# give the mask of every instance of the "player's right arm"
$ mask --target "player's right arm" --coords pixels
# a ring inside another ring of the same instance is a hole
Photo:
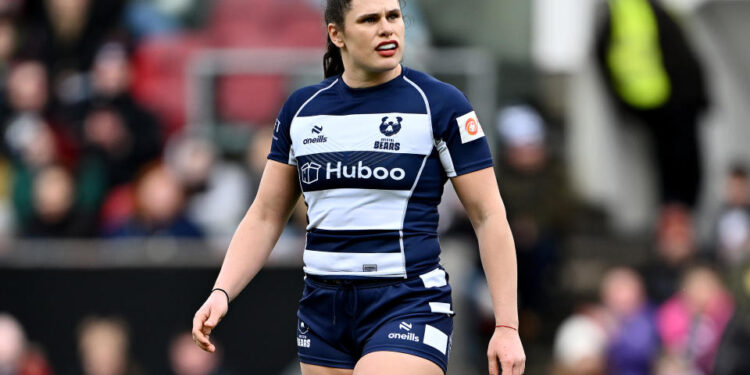
[[[260,270],[274,247],[300,195],[296,166],[269,160],[264,170],[255,200],[238,226],[232,238],[214,287],[226,290],[230,300],[236,297]],[[203,350],[214,353],[215,347],[209,340],[209,335],[228,310],[228,299],[221,291],[213,291],[195,314],[192,331],[194,340]]]

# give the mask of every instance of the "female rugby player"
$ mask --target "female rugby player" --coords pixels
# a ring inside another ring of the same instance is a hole
[[[192,321],[194,341],[207,352],[216,350],[208,337],[228,310],[228,304],[249,282],[265,263],[301,193],[307,206],[309,220],[304,256],[305,288],[299,304],[297,334],[298,351],[303,375],[435,375],[446,372],[453,327],[451,297],[446,273],[440,265],[437,232],[437,209],[444,183],[450,178],[475,228],[495,310],[496,328],[487,350],[490,374],[523,374],[526,359],[518,333],[515,250],[493,169],[488,145],[475,114],[462,92],[425,74],[400,65],[404,49],[404,25],[399,0],[328,0],[325,17],[328,27],[328,51],[324,58],[325,81],[296,91],[286,101],[275,124],[273,144],[256,198],[234,234],[213,290]]]

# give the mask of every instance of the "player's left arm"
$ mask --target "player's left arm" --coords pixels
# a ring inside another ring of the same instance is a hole
[[[500,195],[493,168],[489,167],[452,178],[452,182],[473,226],[478,239],[482,264],[485,271],[493,303],[496,324],[510,326],[516,329],[504,327],[496,328],[488,347],[488,355],[490,375],[499,375],[498,366],[499,361],[504,374],[522,374],[525,367],[525,356],[518,332],[517,289],[517,274],[515,248],[513,239],[507,219],[504,205]]]

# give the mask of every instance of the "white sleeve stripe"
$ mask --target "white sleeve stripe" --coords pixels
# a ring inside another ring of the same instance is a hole
[[[411,84],[418,91],[422,97],[425,104],[427,114],[430,120],[430,132],[432,136],[431,138],[434,139],[434,134],[432,124],[433,124],[432,120],[431,111],[428,98],[427,97],[423,90],[415,83],[409,79],[405,76],[404,75],[404,80]]]
[[[297,111],[292,119],[292,123],[296,117],[297,117],[304,107],[318,95],[322,92],[327,90],[334,86],[338,81],[338,79],[336,79],[328,86],[319,90],[304,102]],[[290,126],[291,128],[291,123]]]
[[[324,91],[329,89],[335,85],[339,81],[336,79],[328,86],[319,90],[304,102],[297,111],[294,116],[291,120],[289,126],[290,141],[288,155],[288,164],[293,165],[297,165],[293,151],[293,146],[291,140],[291,128],[295,120],[304,107],[311,101],[319,94]]]
[[[445,172],[448,177],[456,177],[457,175],[453,161],[446,143],[444,140],[436,141],[435,146],[438,152],[440,160]]]
[[[404,80],[413,86],[420,94],[424,102],[425,107],[429,120],[429,130],[431,135],[431,139],[434,139],[433,123],[432,120],[431,111],[428,99],[425,93],[419,86],[404,75]],[[427,160],[429,157],[429,153],[423,158],[422,164],[412,187],[409,193],[409,197],[410,199],[418,183]],[[403,258],[404,266],[406,268],[406,260],[405,249],[403,243],[403,231],[400,232],[401,240],[401,253]],[[402,219],[402,227],[405,220],[408,207],[408,200],[407,200],[403,210]]]

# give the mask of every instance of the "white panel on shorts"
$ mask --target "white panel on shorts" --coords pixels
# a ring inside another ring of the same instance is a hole
[[[441,287],[447,285],[446,275],[445,271],[444,271],[439,268],[424,274],[420,275],[420,277],[423,281],[425,288],[437,287]]]
[[[305,249],[303,256],[303,260],[305,265],[303,269],[306,274],[321,275],[337,275],[356,276],[379,277],[402,277],[406,275],[406,271],[401,253],[351,253],[318,251]],[[369,271],[365,272],[366,267]]]
[[[434,302],[429,302],[429,305],[432,313],[438,313],[453,314],[455,313],[451,310],[451,306],[450,303]]]
[[[431,153],[433,146],[433,141],[430,136],[432,134],[430,118],[427,114],[397,113],[378,113],[374,114],[326,115],[296,117],[293,121],[290,131],[293,142],[293,149],[296,156],[324,153],[354,151],[374,151],[394,153],[405,153],[427,155]],[[388,138],[400,144],[399,150],[386,150],[374,149],[374,143],[384,138]],[[385,117],[388,123],[398,124],[398,118],[401,118],[399,130],[390,136],[386,136],[381,132],[380,127]],[[305,143],[305,139],[314,139],[315,141]],[[316,132],[311,131],[317,126]]]
[[[424,334],[423,343],[432,347],[438,350],[443,354],[446,354],[448,342],[448,336],[444,333],[438,329],[429,325],[425,325],[425,330]]]
[[[309,230],[313,228],[328,230],[401,230],[403,226],[403,213],[407,205],[411,192],[406,190],[386,190],[345,188],[305,192],[305,200],[308,204]]]

